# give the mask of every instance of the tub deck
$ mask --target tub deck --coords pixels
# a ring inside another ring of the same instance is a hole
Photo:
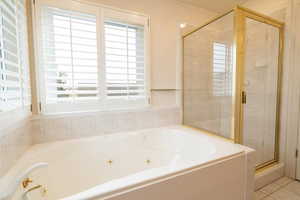
[[[18,162],[2,180],[0,183],[4,180],[10,180],[26,168],[37,162],[45,162],[49,163],[49,167],[32,173],[30,177],[36,184],[40,184],[47,188],[46,199],[52,200],[59,199],[69,200],[90,199],[97,197],[97,199],[105,199],[118,193],[122,193],[148,184],[152,184],[187,174],[233,158],[242,158],[250,149],[240,145],[236,145],[218,137],[214,137],[186,127],[180,126],[144,130],[133,132],[119,133],[94,137],[41,144],[36,145],[29,149]],[[33,192],[30,197],[34,200],[41,198],[39,192]],[[16,196],[20,194],[20,190]]]

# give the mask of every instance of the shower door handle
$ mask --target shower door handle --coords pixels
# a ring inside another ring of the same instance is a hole
[[[246,104],[247,102],[247,96],[245,91],[242,91],[242,104]]]

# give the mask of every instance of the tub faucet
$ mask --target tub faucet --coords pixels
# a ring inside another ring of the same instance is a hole
[[[35,186],[29,189],[22,194],[22,198],[20,199],[24,200],[28,200],[27,194],[31,192],[40,188],[42,188],[42,185],[38,185],[36,186]]]
[[[36,170],[40,168],[43,168],[48,166],[48,163],[40,162],[42,163],[37,163],[33,165],[27,169],[13,180],[13,181],[4,185],[8,185],[7,186],[3,188],[0,188],[0,200],[6,200],[11,199],[17,189],[22,182],[23,187],[26,183],[26,187],[27,187],[31,180],[29,178],[26,182],[26,179],[31,172]],[[28,189],[30,190],[29,192],[33,190]],[[36,187],[35,189],[37,189]]]
[[[31,179],[27,178],[22,182],[22,184],[23,188],[27,188],[29,184],[33,182]]]

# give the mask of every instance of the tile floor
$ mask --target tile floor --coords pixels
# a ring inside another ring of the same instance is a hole
[[[255,200],[300,200],[300,182],[284,177],[265,187],[261,189],[255,193]]]

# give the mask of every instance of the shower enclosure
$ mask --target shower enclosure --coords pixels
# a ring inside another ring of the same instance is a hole
[[[183,117],[184,124],[211,133],[230,139],[238,143],[254,148],[257,152],[257,168],[262,168],[278,161],[279,139],[279,123],[281,76],[283,49],[283,23],[271,18],[241,7],[236,8],[218,17],[189,33],[183,36]]]

